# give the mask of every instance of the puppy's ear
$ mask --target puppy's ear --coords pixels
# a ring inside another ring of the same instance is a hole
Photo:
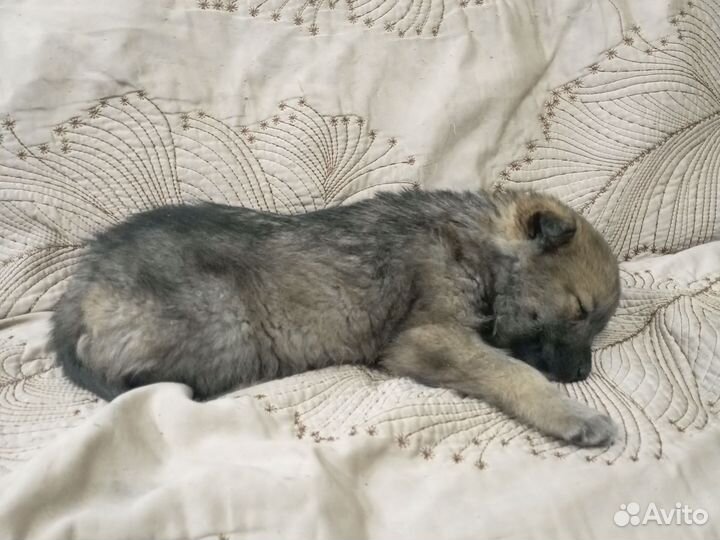
[[[552,211],[546,210],[541,210],[533,213],[530,217],[527,225],[529,238],[532,239],[540,245],[544,251],[553,250],[569,242],[576,232],[576,225],[572,217],[564,217]]]

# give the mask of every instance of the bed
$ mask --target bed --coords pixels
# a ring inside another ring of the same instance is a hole
[[[332,539],[451,538],[717,538],[720,534],[720,451],[720,5],[714,0],[652,2],[568,0],[180,0],[107,2],[23,0],[0,4],[0,536],[4,539],[229,539],[302,538]],[[238,390],[218,400],[198,404],[185,386],[158,383],[105,403],[66,380],[47,347],[49,316],[92,234],[134,213],[163,204],[208,200],[294,214],[351,202],[385,189],[506,190],[531,188],[557,195],[588,218],[605,235],[621,263],[623,297],[616,315],[594,344],[592,377],[562,390],[612,416],[620,427],[619,441],[607,449],[580,449],[540,435],[482,402],[359,367],[330,368]]]

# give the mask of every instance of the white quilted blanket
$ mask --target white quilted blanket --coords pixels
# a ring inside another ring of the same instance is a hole
[[[363,539],[512,538],[563,539],[720,538],[720,168],[720,3],[716,0],[669,1],[505,0],[122,0],[0,1],[0,539]],[[595,345],[593,376],[564,388],[569,394],[609,413],[623,429],[619,441],[610,448],[581,450],[544,437],[480,402],[355,367],[327,369],[242,390],[209,403],[194,403],[184,386],[167,384],[141,388],[107,405],[65,381],[45,345],[49,314],[80,256],[87,236],[135,212],[168,202],[212,200],[282,212],[303,212],[414,184],[424,188],[532,188],[552,192],[586,215],[605,235],[622,262],[623,298],[619,311]]]

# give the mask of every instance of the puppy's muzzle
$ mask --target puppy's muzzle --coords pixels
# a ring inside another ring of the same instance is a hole
[[[589,346],[574,347],[559,343],[546,342],[533,340],[515,343],[511,348],[512,355],[521,360],[531,365],[545,374],[549,379],[567,383],[585,380],[589,375],[592,368],[591,351]]]
[[[549,371],[561,382],[574,382],[586,379],[590,374],[592,367],[591,351],[589,346],[575,347],[559,344],[548,343],[543,346],[543,354],[549,367]]]

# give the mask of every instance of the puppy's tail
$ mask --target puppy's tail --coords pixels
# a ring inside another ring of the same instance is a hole
[[[79,354],[78,348],[87,353],[89,337],[86,332],[81,306],[81,299],[82,295],[79,287],[75,288],[72,284],[70,289],[63,295],[56,306],[52,319],[52,327],[50,335],[50,345],[55,352],[57,361],[62,367],[64,374],[75,384],[92,392],[105,400],[110,401],[125,390],[109,383],[100,375],[89,369],[83,361],[83,354]]]

